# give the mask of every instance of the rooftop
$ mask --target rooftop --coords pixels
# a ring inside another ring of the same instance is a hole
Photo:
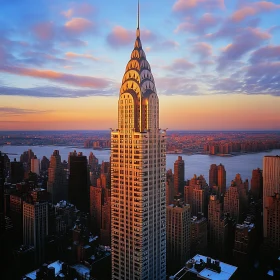
[[[210,280],[226,280],[230,279],[236,271],[237,267],[218,261],[202,255],[197,254],[191,259],[187,262],[184,268],[183,268],[177,273],[169,278],[171,280],[181,280],[188,279],[189,273],[195,274],[199,278]]]

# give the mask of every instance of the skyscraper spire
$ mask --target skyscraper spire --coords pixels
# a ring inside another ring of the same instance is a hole
[[[141,28],[140,27],[140,5],[139,0],[138,1],[138,10],[137,23],[137,29]]]

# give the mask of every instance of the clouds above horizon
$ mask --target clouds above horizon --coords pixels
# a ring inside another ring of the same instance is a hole
[[[224,94],[262,94],[280,96],[279,82],[280,30],[278,21],[280,13],[280,4],[276,1],[251,1],[197,0],[172,0],[162,7],[161,1],[157,0],[152,3],[141,0],[141,39],[153,72],[159,93],[185,95]],[[3,4],[3,18],[0,22],[0,96],[11,95],[45,97],[74,98],[86,96],[106,96],[115,95],[121,82],[123,68],[128,61],[135,38],[135,30],[132,22],[136,17],[136,7],[127,0],[121,5],[114,5],[110,2],[70,1],[65,0],[49,3],[42,0],[36,1],[34,8],[31,0],[26,0],[26,6],[19,2],[19,9],[14,9],[11,3]],[[36,10],[41,11],[37,16]]]

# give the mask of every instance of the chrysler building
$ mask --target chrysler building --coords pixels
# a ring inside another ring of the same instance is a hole
[[[133,280],[166,279],[166,222],[165,189],[166,155],[165,132],[159,128],[159,102],[151,69],[141,44],[139,22],[139,1],[138,4],[138,22],[134,47],[130,59],[127,64],[120,89],[118,105],[118,128],[111,132],[111,201],[112,205],[111,216],[112,279]]]

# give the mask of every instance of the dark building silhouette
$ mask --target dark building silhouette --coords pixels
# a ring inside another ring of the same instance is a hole
[[[98,169],[98,158],[96,158],[96,156],[91,152],[90,152],[88,164],[90,165],[90,171],[97,171]]]
[[[49,159],[45,156],[44,155],[41,161],[41,171],[47,171],[50,165],[50,163]]]
[[[185,166],[184,161],[182,158],[182,156],[178,156],[178,159],[175,161],[174,166],[174,187],[175,195],[180,194],[178,193],[182,194],[184,193],[185,177]]]
[[[255,200],[260,199],[262,198],[263,188],[263,179],[262,170],[259,168],[252,171],[251,187],[250,190],[252,195]]]
[[[166,173],[166,204],[167,206],[173,203],[174,199],[174,176],[171,169],[168,169]]]
[[[80,153],[76,154],[74,153],[69,155],[69,184],[68,193],[69,201],[73,204],[80,210],[87,213],[89,212],[89,174],[87,162],[87,157]]]
[[[24,167],[25,173],[25,177],[27,178],[28,176],[28,174],[31,170],[31,159],[35,158],[35,156],[34,152],[30,149],[28,149],[28,151],[23,152],[23,153],[20,157],[20,162],[22,162]]]
[[[13,162],[11,162],[11,171],[10,175],[11,183],[14,184],[22,182],[24,178],[24,170],[23,163],[21,162],[16,161],[16,159],[15,158]]]

